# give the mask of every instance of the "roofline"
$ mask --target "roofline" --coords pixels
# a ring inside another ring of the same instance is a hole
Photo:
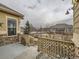
[[[19,17],[23,19],[24,15],[15,10],[12,9],[0,3],[0,11],[8,13]]]

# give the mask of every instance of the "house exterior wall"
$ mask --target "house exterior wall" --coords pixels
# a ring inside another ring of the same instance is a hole
[[[7,19],[6,21],[6,15],[4,13],[0,12],[0,22],[3,23],[1,28],[0,26],[0,33],[1,35],[3,31],[4,32],[6,33],[6,23]]]
[[[72,39],[74,43],[75,43],[78,48],[79,46],[79,3],[75,3],[74,5],[73,12],[73,39]]]
[[[77,4],[74,8],[74,20],[73,21],[74,25],[73,23],[74,27],[73,25],[74,30],[74,34],[75,33],[79,34],[79,4]]]
[[[76,55],[75,59],[79,59],[79,2],[73,2],[74,7],[73,8],[73,39],[72,40],[75,44],[75,57]],[[74,0],[74,1],[75,1],[76,0]]]
[[[7,31],[8,25],[7,24],[8,18],[12,18],[12,19],[16,20],[17,24],[16,29],[16,33],[19,33],[20,31],[19,25],[20,19],[20,17],[18,17],[14,15],[13,15],[0,11],[0,22],[3,23],[1,28],[0,26],[0,35],[6,34],[7,36],[8,34],[8,29]]]

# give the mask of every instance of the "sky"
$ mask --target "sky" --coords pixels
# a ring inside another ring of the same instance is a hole
[[[71,13],[69,15],[65,15],[65,14],[67,10],[68,9],[72,7],[72,1],[70,0],[0,0],[0,4],[1,3],[8,6],[9,7],[17,11],[18,11],[24,15],[24,20],[21,21],[21,26],[25,26],[24,25],[28,19],[30,23],[31,23],[36,27],[45,26],[49,24],[59,23],[57,22],[62,21],[64,20],[69,23],[73,22],[71,21],[73,17],[73,11],[72,10],[68,11]]]

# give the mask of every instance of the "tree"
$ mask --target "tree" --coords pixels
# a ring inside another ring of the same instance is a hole
[[[28,20],[25,25],[24,32],[24,34],[29,34],[30,32],[30,24]]]

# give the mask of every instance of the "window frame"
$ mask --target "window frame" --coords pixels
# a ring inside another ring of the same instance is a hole
[[[17,18],[8,16],[6,17],[7,21],[7,36],[16,36],[17,34]],[[8,20],[10,19],[16,21],[16,34],[14,35],[9,35],[8,32]]]

